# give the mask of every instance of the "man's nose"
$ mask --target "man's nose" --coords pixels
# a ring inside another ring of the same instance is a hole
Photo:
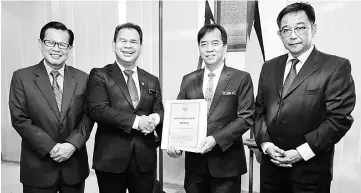
[[[208,52],[212,52],[214,49],[213,45],[209,44],[206,46],[206,51]]]
[[[124,43],[124,47],[131,47],[131,43],[128,41]]]
[[[295,39],[299,37],[296,33],[295,29],[294,29],[292,30],[291,31],[290,38]]]
[[[54,46],[53,48],[52,46],[52,50],[59,51],[60,51],[59,44],[57,42]]]

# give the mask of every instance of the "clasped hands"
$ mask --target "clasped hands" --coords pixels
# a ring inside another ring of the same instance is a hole
[[[49,153],[51,158],[55,161],[61,163],[59,162],[63,162],[67,160],[72,156],[76,149],[76,148],[73,144],[66,142],[64,143],[57,143],[52,149]]]
[[[294,149],[293,149],[286,151],[285,151],[274,145],[271,146],[266,149],[266,153],[271,157],[271,162],[277,166],[280,167],[292,167],[292,163],[293,164],[301,160],[302,160],[302,158],[298,151]]]
[[[154,113],[147,116],[144,115],[140,117],[139,122],[138,129],[145,135],[146,135],[154,131],[155,127],[157,126],[156,119],[156,114]]]
[[[201,151],[198,153],[204,154],[212,150],[213,148],[216,144],[216,142],[213,136],[208,136],[200,143],[199,148]],[[170,157],[175,158],[177,158],[181,156],[183,151],[178,149],[173,146],[169,146],[166,150],[166,151]]]

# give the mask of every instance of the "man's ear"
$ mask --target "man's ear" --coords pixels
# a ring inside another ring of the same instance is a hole
[[[39,49],[42,53],[42,45],[43,43],[41,39],[38,39],[38,43]]]
[[[312,38],[314,38],[316,34],[317,30],[317,24],[313,24],[312,26],[311,24],[311,30]]]
[[[112,51],[115,52],[115,43],[116,42],[112,41]]]
[[[281,40],[282,42],[282,37],[279,30],[278,32],[277,30],[277,34],[278,36]]]

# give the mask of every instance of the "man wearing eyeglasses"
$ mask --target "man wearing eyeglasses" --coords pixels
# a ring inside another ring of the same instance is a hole
[[[254,128],[256,143],[264,152],[261,165],[261,193],[279,193],[283,192],[292,193],[329,193],[332,176],[332,167],[335,144],[343,137],[350,128],[353,122],[351,114],[354,108],[356,99],[354,82],[351,73],[351,66],[349,60],[337,56],[326,54],[317,50],[312,41],[315,36],[317,28],[315,21],[315,13],[313,7],[306,3],[294,3],[285,7],[278,15],[277,22],[279,29],[278,34],[288,52],[288,53],[270,60],[263,65],[259,80],[256,102],[256,123]]]
[[[94,123],[87,112],[85,102],[85,94],[88,77],[86,73],[65,64],[72,50],[74,37],[73,32],[60,22],[48,22],[41,30],[38,44],[44,58],[38,64],[15,71],[12,78],[10,90],[9,103],[12,125],[22,138],[20,165],[20,180],[23,185],[23,193],[54,193],[58,192],[67,193],[83,193],[85,180],[89,174],[87,152],[85,144],[89,136]]]

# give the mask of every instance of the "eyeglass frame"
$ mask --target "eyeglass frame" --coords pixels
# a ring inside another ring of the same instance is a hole
[[[57,42],[50,40],[44,40],[41,42],[43,42],[45,46],[50,47],[55,47],[57,45],[59,49],[63,50],[67,50],[72,47],[72,46],[66,43],[61,42]],[[54,45],[50,45],[48,43],[51,43]],[[66,44],[66,49],[65,47],[61,48],[63,46],[65,46]],[[45,42],[49,42],[47,43]]]
[[[279,35],[283,38],[287,38],[291,36],[292,32],[294,32],[297,36],[301,36],[302,35],[306,33],[304,32],[306,32],[308,28],[313,27],[314,24],[310,24],[312,25],[304,26],[296,26],[298,27],[287,29],[289,28],[285,29],[282,29],[278,30]],[[286,36],[282,35],[282,31],[285,30],[289,30],[286,32],[290,33]],[[298,32],[297,29],[299,30],[299,28],[303,28],[303,27],[305,28],[303,32],[301,33]]]

